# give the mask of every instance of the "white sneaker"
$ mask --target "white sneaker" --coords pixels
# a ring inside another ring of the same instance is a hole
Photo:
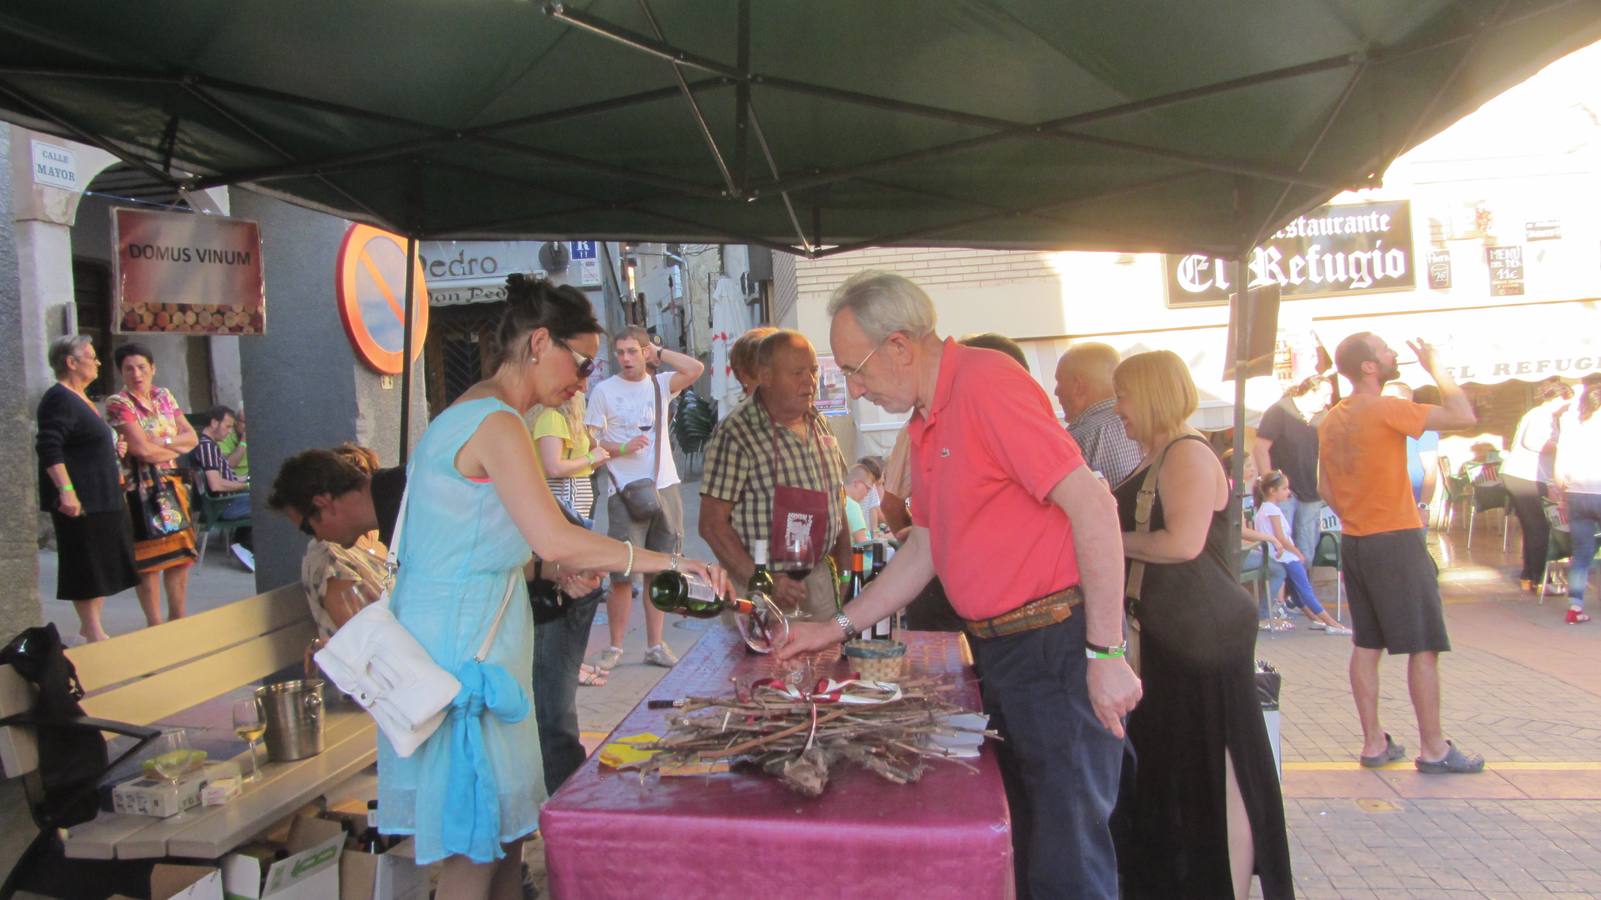
[[[1312,630],[1324,630],[1327,626],[1321,620],[1312,620],[1308,627]]]
[[[1326,628],[1326,634],[1337,636],[1348,636],[1353,634],[1352,628],[1342,626],[1330,626]]]
[[[643,660],[648,664],[667,668],[671,668],[677,664],[679,660],[673,652],[664,642],[648,648]]]
[[[253,573],[256,569],[253,553],[250,549],[241,544],[233,544],[230,549],[233,554],[247,570]]]

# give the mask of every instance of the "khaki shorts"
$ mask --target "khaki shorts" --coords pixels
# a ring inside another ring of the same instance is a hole
[[[607,499],[608,535],[616,540],[632,542],[635,547],[666,553],[681,552],[683,528],[683,513],[679,484],[659,489],[661,513],[649,522],[637,522],[630,515],[620,493],[614,493]],[[610,578],[612,584],[627,583],[633,579],[622,576],[622,572],[613,572]]]

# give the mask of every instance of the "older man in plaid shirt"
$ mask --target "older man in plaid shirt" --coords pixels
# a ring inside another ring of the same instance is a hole
[[[847,467],[837,442],[814,407],[819,372],[815,350],[804,335],[783,329],[762,340],[757,353],[759,384],[750,402],[743,403],[716,427],[707,445],[701,491],[700,534],[732,577],[746,583],[755,569],[751,551],[756,541],[768,541],[775,565],[782,569],[784,533],[775,527],[775,501],[784,520],[803,513],[809,501],[819,514],[826,509],[826,521],[815,532],[825,537],[813,550],[815,564],[803,582],[777,577],[775,600],[784,608],[798,608],[806,619],[825,622],[836,613],[836,584],[823,556],[831,553],[844,573],[851,546],[845,513],[843,488]],[[793,510],[787,506],[797,494],[802,500]]]

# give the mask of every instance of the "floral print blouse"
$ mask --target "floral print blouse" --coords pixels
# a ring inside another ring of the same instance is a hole
[[[129,391],[121,391],[110,396],[106,402],[106,418],[114,428],[129,423],[137,423],[148,439],[160,444],[177,437],[183,413],[174,396],[165,388],[153,387],[149,404],[142,401]],[[122,462],[126,484],[135,484],[134,464],[138,461],[130,454],[122,454]],[[177,459],[156,464],[159,469],[170,470],[177,468]]]

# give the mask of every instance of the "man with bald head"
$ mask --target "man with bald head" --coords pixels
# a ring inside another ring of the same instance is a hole
[[[735,580],[747,583],[752,573],[757,542],[766,542],[770,569],[808,572],[803,579],[776,577],[774,599],[784,609],[799,609],[806,620],[827,621],[836,613],[835,582],[824,557],[833,555],[840,572],[846,571],[851,544],[844,503],[847,466],[836,440],[815,408],[819,371],[816,352],[806,337],[795,331],[778,330],[762,339],[754,358],[758,382],[750,401],[740,404],[713,432],[707,444],[701,489],[700,534]],[[806,533],[810,549],[805,558],[795,559],[786,546],[787,535]]]
[[[1085,342],[1072,345],[1059,361],[1056,371],[1056,394],[1068,423],[1068,431],[1078,444],[1089,468],[1103,476],[1110,486],[1118,484],[1132,472],[1142,458],[1140,446],[1127,436],[1123,423],[1116,413],[1112,374],[1121,360],[1117,349],[1103,343]]]

